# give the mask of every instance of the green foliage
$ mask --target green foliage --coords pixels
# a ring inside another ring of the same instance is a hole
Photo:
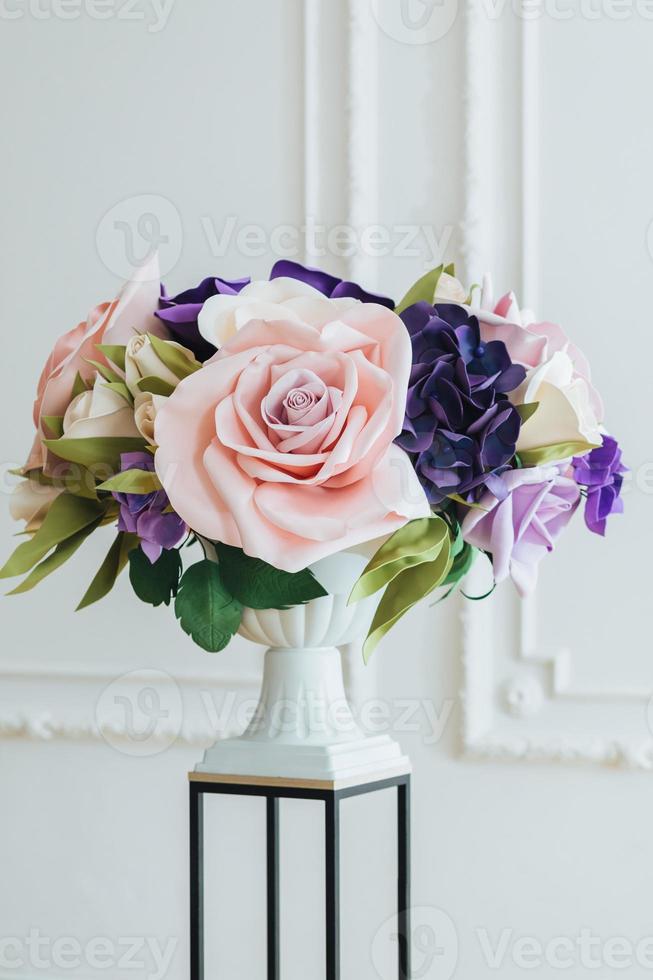
[[[173,385],[163,379],[152,376],[146,376],[136,383],[140,391],[159,395],[168,396],[175,390]]]
[[[227,589],[245,606],[256,609],[285,609],[295,605],[300,605],[327,594],[309,569],[294,573],[285,572],[259,559],[248,556],[240,549],[217,543],[216,548],[220,565],[221,577]]]
[[[126,565],[130,551],[136,547],[138,543],[137,535],[125,532],[119,532],[104,560],[77,608],[78,611],[96,602],[108,594],[113,587],[118,576]]]
[[[358,601],[385,587],[385,591],[376,612],[363,648],[364,658],[368,661],[379,642],[397,621],[419,601],[445,582],[450,572],[458,542],[458,534],[452,540],[452,533],[446,521],[439,514],[409,522],[390,537],[369,562],[351,593],[350,602]]]
[[[164,549],[156,562],[151,563],[141,548],[138,547],[129,552],[129,578],[135,594],[144,602],[156,606],[163,604],[169,605],[172,598],[177,595],[182,568],[181,556],[177,549]]]
[[[60,439],[44,439],[44,444],[60,459],[79,464],[87,468],[91,468],[100,464],[115,472],[120,471],[120,457],[122,453],[142,451],[147,448],[147,442],[141,437],[94,437],[73,439],[64,437]]]
[[[539,402],[533,402],[531,403],[526,403],[516,406],[517,411],[520,416],[522,425],[526,423],[533,415],[537,410],[539,406]]]
[[[553,444],[528,450],[521,450],[519,454],[520,460],[523,467],[531,467],[559,461],[578,455],[582,455],[599,446],[596,444],[592,444],[584,440]]]
[[[161,489],[161,484],[155,472],[133,468],[119,473],[100,484],[98,490],[137,494],[147,494]]]
[[[118,345],[96,344],[96,348],[111,362],[119,369],[123,372],[125,369],[126,345]]]
[[[227,589],[222,579],[219,566],[215,562],[205,559],[187,568],[181,580],[175,604],[175,613],[183,630],[202,648],[209,652],[217,652],[225,648],[239,627],[242,615],[242,605]]]
[[[90,525],[96,526],[105,515],[106,509],[103,503],[66,493],[62,493],[53,501],[41,526],[31,538],[18,546],[0,571],[0,578],[12,577],[28,572],[52,550],[62,543]]]
[[[147,335],[155,352],[161,361],[167,368],[181,380],[191,374],[200,369],[201,365],[194,357],[190,358],[176,347],[152,334]]]
[[[442,264],[441,265],[429,271],[414,283],[397,306],[395,312],[399,314],[409,307],[420,301],[426,302],[432,305],[434,302],[435,295],[440,278],[443,272],[448,272],[454,268],[448,266],[446,270]]]
[[[58,544],[54,550],[46,558],[33,568],[29,575],[16,587],[7,594],[12,595],[22,594],[32,589],[53,572],[63,565],[78,549],[84,541],[99,525],[99,518],[87,526]]]

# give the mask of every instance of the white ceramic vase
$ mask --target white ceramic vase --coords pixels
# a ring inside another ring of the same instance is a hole
[[[355,720],[345,694],[340,647],[354,644],[360,657],[362,645],[378,602],[377,595],[350,606],[346,603],[351,590],[368,559],[345,551],[314,564],[312,570],[329,595],[286,610],[244,610],[240,632],[245,638],[267,646],[259,704],[249,726],[240,737],[220,740],[207,750],[197,772],[271,778],[292,778],[332,782],[361,781],[408,771],[410,767],[398,744],[387,735],[366,736]]]

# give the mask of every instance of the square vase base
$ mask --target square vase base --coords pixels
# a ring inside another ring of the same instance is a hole
[[[204,760],[195,767],[196,773],[326,781],[330,782],[357,781],[365,782],[378,778],[386,778],[411,772],[410,760],[403,755],[400,747],[388,734],[325,744],[290,744],[272,740],[244,737],[221,740],[205,751]]]

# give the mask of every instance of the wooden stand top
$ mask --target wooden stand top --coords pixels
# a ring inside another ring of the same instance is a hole
[[[360,786],[364,786],[411,774],[411,765],[402,765],[395,767],[390,767],[384,770],[379,770],[367,776],[342,778],[333,780],[328,780],[309,778],[256,776],[242,774],[223,774],[194,771],[188,772],[188,778],[191,783],[214,784],[224,784],[279,788],[290,788],[327,791],[336,791]]]

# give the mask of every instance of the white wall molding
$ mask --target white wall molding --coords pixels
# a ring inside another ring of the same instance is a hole
[[[598,763],[653,770],[653,715],[649,707],[653,690],[637,684],[578,683],[574,675],[574,652],[564,647],[544,651],[538,635],[538,596],[523,602],[512,594],[509,582],[490,598],[477,603],[461,599],[463,646],[463,741],[465,753],[476,758]],[[511,279],[496,286],[517,285],[523,304],[536,309],[539,300],[540,84],[540,23],[506,16],[492,22],[482,0],[467,0],[465,11],[467,82],[465,108],[465,219],[463,225],[463,253],[467,275],[475,279],[488,269],[499,270]],[[466,589],[471,595],[487,592],[487,578],[478,567],[471,574]],[[522,79],[518,96],[511,101],[505,85],[505,76]],[[504,227],[512,228],[512,242]]]

